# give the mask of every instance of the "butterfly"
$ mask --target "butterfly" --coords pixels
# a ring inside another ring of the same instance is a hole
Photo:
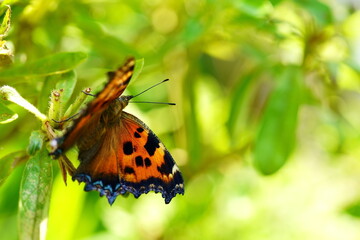
[[[101,196],[106,196],[111,206],[118,195],[123,195],[131,193],[137,198],[142,194],[151,191],[162,193],[165,203],[169,203],[176,194],[184,194],[184,185],[181,173],[172,156],[159,139],[146,124],[131,114],[123,111],[133,96],[123,96],[122,94],[129,83],[134,71],[135,59],[130,57],[124,64],[114,72],[107,73],[109,80],[103,89],[95,97],[80,114],[71,127],[66,130],[63,136],[52,140],[51,144],[54,150],[50,154],[57,158],[61,156],[75,144],[78,148],[80,165],[73,171],[72,180],[85,183],[85,191],[98,190]]]

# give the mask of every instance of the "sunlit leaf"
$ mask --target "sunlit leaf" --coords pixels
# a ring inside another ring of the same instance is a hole
[[[16,3],[20,1],[21,0],[5,0],[1,2],[1,6],[11,5]]]
[[[259,17],[260,16],[264,15],[264,13],[269,11],[269,8],[264,7],[267,3],[267,1],[259,0],[253,0],[255,1],[249,0],[244,0],[242,1],[238,1],[236,2],[239,9],[240,9],[245,13],[251,16]],[[266,10],[268,11],[265,11]]]
[[[10,28],[11,9],[10,6],[7,6],[6,5],[7,9],[5,13],[4,17],[0,26],[0,39],[7,35],[8,32]]]
[[[52,90],[58,90],[61,94],[61,104],[65,107],[72,94],[74,89],[76,85],[77,80],[76,76],[75,71],[71,70],[70,71],[60,74],[51,75],[46,77],[45,78],[41,91],[38,107],[41,111],[46,111],[49,106],[49,97],[51,93]]]
[[[351,59],[347,59],[345,62],[346,64],[358,73],[360,73],[360,66],[355,60]]]
[[[75,72],[72,70],[70,71],[59,75],[55,75],[49,76],[58,79],[56,84],[55,89],[60,90],[62,104],[66,104],[70,98],[76,85],[77,80]]]
[[[324,26],[332,22],[332,11],[328,5],[320,1],[316,0],[304,0],[295,2],[300,5],[305,9],[308,10],[311,15],[316,19],[318,24],[322,26]]]
[[[276,77],[276,86],[270,98],[264,113],[256,139],[254,153],[254,162],[257,169],[264,174],[273,174],[285,164],[293,150],[295,145],[295,138],[297,123],[297,118],[298,110],[301,99],[301,89],[300,85],[301,77],[301,70],[297,67],[281,67],[279,73]]]
[[[45,76],[53,74],[58,74],[66,72],[74,68],[79,64],[86,59],[87,55],[81,52],[62,52],[64,53],[59,53],[42,58],[35,61],[26,63],[22,65],[13,66],[13,67],[0,71],[0,79],[13,78],[30,77],[41,76]]]
[[[14,152],[9,154],[5,156],[0,159],[0,186],[4,183],[6,179],[11,173],[14,168],[19,164],[26,160],[28,157],[25,151],[17,151],[19,152]]]
[[[3,124],[11,122],[18,118],[18,115],[4,105],[0,102],[0,124]]]
[[[257,73],[247,75],[240,80],[238,85],[234,88],[233,95],[231,101],[232,103],[230,112],[227,124],[228,130],[233,140],[232,142],[235,143],[235,141],[239,139],[238,135],[240,134],[238,130],[239,130],[239,126],[241,122],[239,120],[240,116],[240,112],[245,108],[244,103],[245,105],[246,93],[250,92],[249,89],[250,84],[252,80],[256,79]]]
[[[89,95],[82,93],[84,92],[79,92],[77,96],[74,101],[70,104],[68,108],[65,112],[63,117],[68,118],[66,117],[71,117],[78,113],[78,112],[80,108],[89,96]],[[85,91],[86,91],[86,89],[82,90]],[[51,109],[50,107],[50,109],[49,112]]]
[[[75,23],[84,33],[91,41],[94,46],[93,50],[99,52],[104,55],[114,58],[119,59],[119,56],[124,57],[121,55],[128,54],[137,56],[138,54],[136,49],[131,47],[130,45],[120,39],[105,32],[102,26],[96,21],[94,19],[88,11],[83,9],[78,9],[80,13],[74,20]]]
[[[190,154],[191,152],[191,159],[194,160],[190,163],[192,164],[198,164],[202,154],[203,154],[202,150],[201,141],[201,137],[199,131],[198,132],[199,126],[196,111],[197,110],[193,103],[195,102],[195,91],[193,81],[193,79],[189,79],[192,83],[191,85],[189,84],[185,97],[187,101],[183,104],[187,104],[188,111],[189,111],[187,115],[185,120],[187,127],[186,126],[187,131],[186,134],[188,143],[188,147]]]
[[[201,24],[198,19],[190,19],[186,24],[184,30],[182,39],[187,43],[189,44],[194,42],[196,39],[200,37],[204,30],[204,28]]]
[[[46,224],[41,229],[41,224],[47,216],[50,196],[51,192],[52,176],[52,160],[49,156],[48,152],[44,146],[42,149],[29,159],[24,170],[22,180],[20,193],[19,216],[19,231],[20,239],[40,239],[40,236],[44,237],[46,233]]]
[[[57,89],[57,90],[64,89],[68,89],[63,91],[66,96],[65,99],[71,98],[70,97],[72,92],[74,87],[75,87],[76,81],[75,73],[71,70],[71,71],[63,73],[64,74],[57,74],[48,76],[44,79],[39,99],[38,104],[38,109],[41,111],[48,111],[49,103],[49,98],[52,90]],[[71,73],[69,72],[73,72],[73,74]]]
[[[284,1],[282,0],[269,0],[273,6],[275,6],[281,3],[282,2]]]
[[[37,151],[41,149],[43,144],[43,137],[41,132],[39,131],[34,131],[31,133],[29,147],[28,145],[27,151],[29,154],[30,155],[34,155]]]
[[[41,113],[38,109],[25,99],[13,88],[5,85],[0,87],[0,98],[2,98],[4,100],[9,101],[15,103],[32,113],[38,118],[43,121],[44,121],[48,118],[45,115]]]
[[[136,62],[135,66],[134,73],[131,79],[132,79],[132,81],[136,80],[138,78],[142,71],[144,64],[144,58],[140,58],[142,59],[137,59]]]

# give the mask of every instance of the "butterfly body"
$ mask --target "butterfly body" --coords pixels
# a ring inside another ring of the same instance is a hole
[[[183,180],[178,167],[169,152],[147,125],[133,115],[123,111],[132,96],[120,96],[129,82],[134,68],[134,59],[129,59],[124,66],[109,75],[110,80],[105,87],[87,107],[75,121],[72,127],[60,138],[54,140],[56,148],[52,153],[56,158],[65,152],[73,145],[78,146],[80,164],[73,175],[72,179],[85,183],[85,191],[98,190],[101,196],[106,196],[110,204],[114,202],[117,196],[131,193],[137,198],[142,194],[150,191],[161,192],[167,204],[175,195],[184,193]]]

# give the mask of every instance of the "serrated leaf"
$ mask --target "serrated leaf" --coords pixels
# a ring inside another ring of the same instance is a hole
[[[18,114],[15,113],[0,102],[0,124],[3,124],[11,122],[18,118]]]
[[[4,183],[6,179],[11,173],[16,166],[26,160],[28,157],[25,151],[17,151],[19,152],[14,152],[9,154],[5,156],[0,159],[0,186]]]
[[[301,78],[301,69],[297,67],[282,67],[278,76],[277,77],[277,84],[270,98],[261,121],[259,131],[256,138],[254,153],[254,160],[255,166],[262,174],[272,174],[279,170],[286,162],[294,148],[297,122],[297,115],[300,102],[301,92],[300,84]]]
[[[61,52],[63,53],[58,53],[39,59],[35,61],[26,63],[22,65],[13,66],[4,70],[0,71],[0,79],[18,78],[25,77],[31,77],[46,76],[54,74],[60,74],[68,71],[74,68],[79,64],[86,59],[87,55],[82,52]]]
[[[8,32],[10,28],[11,9],[10,6],[6,6],[7,8],[6,12],[5,13],[4,17],[0,26],[0,38],[2,38],[7,35]]]
[[[28,145],[27,151],[29,154],[30,156],[35,155],[36,152],[42,148],[43,142],[43,136],[41,132],[39,131],[34,131],[31,133],[29,147]]]
[[[19,215],[19,239],[39,239],[40,235],[45,236],[45,232],[41,232],[41,230],[46,231],[46,227],[41,229],[40,230],[40,225],[44,219],[46,219],[48,215],[48,208],[51,191],[52,177],[52,159],[49,157],[48,152],[44,146],[43,148],[30,158],[25,167],[22,179],[20,192]]]

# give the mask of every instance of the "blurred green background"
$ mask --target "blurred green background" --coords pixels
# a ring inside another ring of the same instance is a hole
[[[105,198],[100,198],[97,192],[84,192],[82,187],[68,179],[68,187],[63,183],[57,162],[53,160],[54,172],[49,217],[41,224],[45,239],[240,239],[248,240],[256,239],[315,239],[319,240],[360,239],[360,116],[360,4],[356,1],[279,0],[265,1],[239,0],[125,1],[103,0],[35,0],[31,1],[5,1],[1,4],[10,4],[12,9],[10,34],[2,39],[13,52],[14,64],[27,63],[58,52],[81,51],[89,56],[75,70],[78,81],[73,95],[85,87],[100,88],[106,80],[105,73],[119,66],[127,56],[134,56],[138,59],[144,58],[145,64],[140,76],[127,89],[127,94],[134,94],[166,78],[172,80],[140,96],[138,100],[176,102],[176,107],[148,104],[130,104],[126,110],[146,122],[169,149],[184,175],[185,183],[185,195],[176,197],[166,206],[160,194],[149,193],[135,200],[133,196],[118,198],[113,206],[109,206]],[[19,239],[17,215],[20,183],[25,164],[19,164],[0,188],[0,239]],[[40,122],[31,114],[14,104],[7,104],[9,108],[19,114],[19,118],[11,123],[0,125],[0,159],[9,153],[27,149],[31,132],[40,128]],[[0,78],[0,85],[10,85],[43,112],[47,113],[50,91],[43,92],[44,77],[23,76],[15,79]],[[76,152],[71,150],[69,156],[76,166]]]

